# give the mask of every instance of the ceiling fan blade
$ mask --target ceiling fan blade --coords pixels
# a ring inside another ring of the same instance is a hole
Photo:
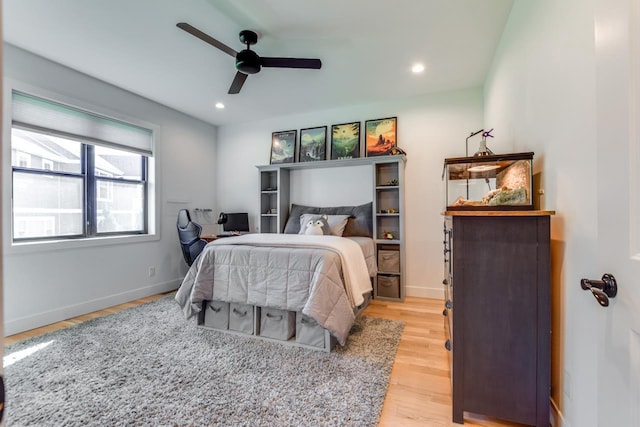
[[[228,94],[238,94],[240,91],[244,83],[248,76],[248,75],[238,71],[235,76],[233,81],[229,89]]]
[[[233,49],[203,32],[192,26],[186,23],[181,22],[175,25],[179,28],[200,39],[224,52],[235,58],[237,52]]]
[[[316,69],[320,69],[322,64],[320,59],[296,58],[289,58],[267,57],[261,57],[261,65],[264,67],[294,68]]]

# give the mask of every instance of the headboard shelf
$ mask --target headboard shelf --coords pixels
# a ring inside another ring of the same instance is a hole
[[[268,170],[286,169],[289,170],[343,167],[369,165],[380,163],[392,163],[400,161],[398,160],[406,161],[406,155],[401,155],[381,156],[334,160],[325,160],[309,162],[286,163],[266,165],[259,165],[255,166],[261,171]]]
[[[370,223],[372,222],[371,236],[374,240],[376,255],[379,265],[382,261],[388,268],[380,270],[374,281],[374,294],[377,299],[403,300],[405,295],[405,281],[404,206],[404,165],[406,161],[406,155],[391,155],[348,159],[261,165],[256,166],[259,171],[259,209],[260,233],[284,233],[291,207],[291,183],[300,181],[300,177],[293,171],[345,167],[369,166],[371,169],[370,179],[371,202]],[[348,205],[342,208],[364,207]],[[287,232],[291,232],[291,227],[286,226]]]

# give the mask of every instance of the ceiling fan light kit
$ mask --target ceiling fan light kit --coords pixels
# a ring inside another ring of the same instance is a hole
[[[261,70],[260,59],[258,55],[254,52],[248,49],[239,52],[236,56],[235,65],[237,70],[246,74],[253,74],[257,73]]]
[[[242,30],[239,34],[240,42],[246,45],[246,49],[237,52],[233,49],[221,42],[187,23],[177,23],[177,27],[183,30],[235,58],[235,67],[237,71],[228,93],[233,94],[239,93],[248,75],[259,73],[262,67],[285,68],[320,69],[322,64],[320,59],[304,58],[293,58],[261,57],[256,53],[250,49],[250,46],[256,44],[258,40],[258,36],[254,31],[248,30]]]

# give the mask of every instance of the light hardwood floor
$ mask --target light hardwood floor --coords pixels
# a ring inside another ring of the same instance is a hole
[[[364,315],[404,321],[405,326],[392,371],[388,390],[384,403],[379,426],[384,427],[418,426],[423,427],[460,426],[451,422],[451,393],[448,357],[444,344],[445,339],[444,322],[442,314],[443,304],[441,300],[408,297],[403,303],[375,300],[364,310]],[[77,324],[89,319],[110,314],[163,297],[165,293],[144,298],[11,336],[5,338],[5,345]],[[465,426],[521,426],[518,424],[510,423],[466,413]]]

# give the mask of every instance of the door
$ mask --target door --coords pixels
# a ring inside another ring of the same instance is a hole
[[[639,6],[637,0],[597,0],[595,12],[595,37],[598,162],[597,176],[599,184],[597,193],[598,225],[598,276],[609,272],[617,278],[618,292],[607,308],[600,307],[593,298],[593,307],[585,321],[593,323],[598,340],[597,373],[598,426],[640,427],[640,304],[640,88],[640,31]]]
[[[4,339],[3,310],[3,288],[2,275],[3,270],[2,266],[3,262],[3,253],[2,246],[0,243],[0,360],[3,360],[4,350]],[[4,373],[3,367],[0,367],[0,425],[4,425],[3,419],[5,398],[4,381],[3,377]],[[0,44],[0,82],[3,82],[2,61],[2,47]],[[0,135],[3,135],[3,127],[4,119],[0,120]],[[2,175],[2,169],[3,165],[1,152],[0,154],[0,175]],[[2,8],[0,4],[0,31],[1,33],[2,13]],[[0,103],[0,118],[3,118],[3,108],[2,103]],[[3,85],[0,85],[0,99],[4,99],[2,95],[2,89]],[[2,209],[0,206],[0,224],[2,224]],[[0,242],[3,242],[1,230],[0,228]],[[1,187],[0,189],[0,199],[1,197]]]

